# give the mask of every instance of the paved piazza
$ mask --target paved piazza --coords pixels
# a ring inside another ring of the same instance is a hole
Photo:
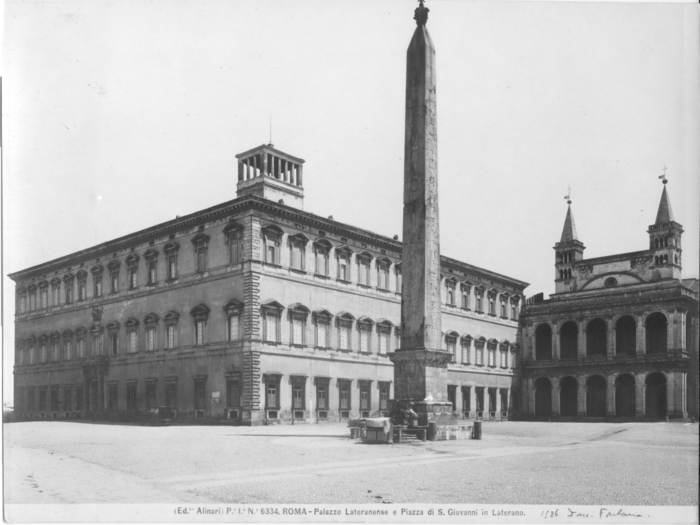
[[[260,427],[196,426],[147,427],[71,422],[25,422],[4,425],[6,503],[282,503],[410,503],[698,505],[698,424],[673,423],[571,423],[485,422],[483,441],[460,441],[394,445],[366,445],[350,439],[348,427],[339,424]]]

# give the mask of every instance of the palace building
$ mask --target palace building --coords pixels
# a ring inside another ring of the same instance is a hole
[[[681,239],[683,228],[674,219],[664,179],[664,187],[655,222],[648,228],[649,248],[641,251],[587,259],[583,259],[585,245],[578,239],[570,201],[560,242],[555,245],[555,275],[556,291],[547,301],[539,294],[528,299],[522,313],[522,355],[519,379],[521,393],[519,411],[522,417],[561,420],[585,419],[650,420],[698,417],[698,279],[683,279]]]
[[[393,365],[386,354],[395,351],[400,341],[401,291],[401,242],[303,211],[303,161],[266,144],[238,155],[237,199],[9,275],[16,283],[15,411],[23,418],[126,417],[132,411],[162,405],[174,406],[180,420],[226,421],[235,424],[332,421],[387,413],[393,393]],[[516,399],[512,387],[518,352],[518,313],[527,283],[441,256],[442,346],[454,356],[448,370],[447,396],[461,417],[507,418]],[[648,284],[650,294],[670,295],[661,315],[681,324],[696,293],[675,277],[680,264],[671,260],[657,265],[645,264],[645,272],[660,276]],[[670,414],[682,410],[675,397],[686,378],[688,357],[678,335],[668,342],[669,352],[624,357],[624,367],[644,362],[655,370],[673,364],[673,373],[661,373],[669,384]],[[564,362],[554,360],[555,351],[547,362],[535,361],[542,373],[526,367],[529,378],[547,377],[551,383]],[[680,241],[680,226],[670,221],[663,231]],[[619,295],[629,289],[626,274],[617,272]],[[569,295],[610,293],[589,285]],[[532,308],[528,322],[545,317],[543,304]],[[681,252],[670,246],[650,251],[672,257]],[[649,308],[636,304],[634,322]],[[619,363],[618,354],[608,354],[611,365]],[[580,269],[578,260],[559,265]],[[574,238],[571,253],[576,253],[580,244]],[[527,345],[528,367],[534,351]],[[645,312],[643,322],[655,326]],[[561,280],[561,287],[577,281]]]

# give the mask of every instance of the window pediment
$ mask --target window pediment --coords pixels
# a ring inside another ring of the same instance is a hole
[[[466,344],[469,345],[473,339],[469,334],[468,334],[461,337],[461,341]]]
[[[41,289],[46,289],[48,286],[48,282],[45,280],[43,280],[38,283],[38,288]]]
[[[90,328],[90,332],[94,334],[98,334],[103,332],[104,331],[104,327],[100,324],[93,324]]]
[[[90,271],[93,275],[97,277],[102,275],[104,269],[102,265],[94,265],[90,270]]]
[[[347,246],[342,246],[344,247],[337,248],[336,251],[336,256],[339,258],[345,258],[350,259],[353,253],[353,250]]]
[[[106,329],[111,332],[117,331],[121,328],[121,324],[117,321],[113,321],[109,323],[108,322]]]
[[[124,324],[126,328],[133,328],[137,327],[140,323],[141,322],[137,319],[132,317],[130,317]]]
[[[241,313],[244,307],[244,304],[234,299],[230,299],[222,308],[230,315],[237,315]]]
[[[107,264],[107,266],[110,271],[114,271],[118,270],[121,264],[120,260],[114,259]]]
[[[332,244],[328,241],[324,239],[320,239],[315,241],[314,241],[313,245],[316,250],[318,251],[325,252],[329,252],[332,248]]]
[[[87,329],[83,326],[76,328],[75,332],[75,335],[79,337],[83,336],[87,333]]]
[[[32,335],[33,336],[28,337],[26,341],[28,345],[32,345],[36,343],[37,339],[36,337]]]
[[[50,333],[49,337],[51,340],[52,341],[57,341],[60,339],[61,335],[59,331],[54,331]]]
[[[25,346],[26,342],[24,339],[20,338],[18,339],[16,339],[15,344],[18,349],[23,349]]]
[[[334,315],[327,310],[323,309],[321,310],[317,310],[313,312],[313,317],[315,322],[319,322],[325,324],[329,324]]]
[[[232,221],[224,227],[223,232],[227,237],[242,234],[244,228],[242,224]]]
[[[209,307],[201,303],[194,307],[190,311],[190,315],[197,320],[207,319],[210,312]]]
[[[357,321],[359,327],[361,328],[370,329],[375,323],[372,319],[366,316],[361,316]]]
[[[280,228],[274,224],[270,224],[261,228],[261,231],[264,237],[270,239],[279,241],[282,237],[284,235],[284,231]]]
[[[459,338],[459,334],[455,331],[448,331],[445,335],[445,339],[454,342]]]
[[[73,336],[74,335],[72,330],[71,329],[67,329],[62,332],[62,337],[65,339],[71,339]]]
[[[53,286],[59,286],[60,284],[60,279],[57,277],[53,277],[55,278],[51,279],[50,284]]]
[[[356,255],[356,258],[361,262],[365,263],[369,263],[374,257],[372,254],[366,251],[362,251]]]
[[[377,321],[376,328],[377,326],[377,331],[381,333],[391,333],[391,330],[394,326],[392,322],[386,319],[380,319]]]
[[[33,293],[36,291],[37,287],[35,284],[32,284],[27,287],[27,292],[32,293]],[[65,277],[64,278],[65,280]]]
[[[288,312],[290,319],[306,320],[310,312],[308,308],[300,303],[296,303],[288,306]]]
[[[143,320],[144,324],[151,325],[153,325],[157,323],[160,319],[160,317],[155,313],[149,313],[149,314],[145,316]]]
[[[347,312],[340,312],[336,317],[336,322],[338,326],[346,327],[350,327],[355,320],[354,316]]]
[[[297,234],[289,236],[289,241],[291,245],[302,246],[306,246],[306,245],[309,241],[309,240],[306,236],[301,233],[297,233]]]
[[[136,254],[131,253],[125,260],[125,261],[127,265],[132,266],[138,264],[139,258],[140,257]]]
[[[83,281],[87,279],[87,272],[83,270],[81,270],[76,273],[76,277],[79,281]]]
[[[150,261],[155,260],[158,256],[158,251],[154,249],[148,249],[143,255],[146,260]]]
[[[210,239],[209,235],[200,232],[191,239],[192,244],[193,244],[198,247],[200,246],[207,245]]]
[[[168,255],[170,255],[178,252],[180,247],[178,243],[174,242],[170,242],[166,243],[163,248],[163,251]]]
[[[510,302],[517,305],[519,302],[521,298],[519,295],[514,295],[510,297]]]
[[[164,322],[167,324],[175,324],[179,321],[180,315],[178,312],[174,311],[169,311],[164,317]]]
[[[260,307],[263,315],[275,315],[280,317],[283,310],[284,310],[284,306],[278,302],[273,300],[269,300],[262,303]]]

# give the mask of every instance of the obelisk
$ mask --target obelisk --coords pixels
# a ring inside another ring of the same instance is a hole
[[[447,401],[447,364],[451,359],[451,355],[442,350],[440,276],[436,96],[435,50],[426,26],[429,11],[421,0],[414,17],[417,25],[407,52],[406,100],[404,168],[404,212],[403,217],[401,347],[389,356],[394,364],[394,398],[400,404],[410,400],[419,416],[419,425],[435,419],[437,414],[453,410]]]

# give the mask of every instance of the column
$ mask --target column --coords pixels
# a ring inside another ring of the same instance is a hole
[[[454,410],[457,414],[461,414],[463,411],[463,402],[462,398],[461,385],[459,386],[455,386],[455,403]]]
[[[674,417],[678,416],[676,396],[677,389],[676,388],[676,372],[670,372],[667,376],[666,394],[667,398],[667,417]]]
[[[577,398],[577,409],[578,417],[586,417],[586,395],[585,376],[579,375],[577,378],[578,385]]]
[[[489,413],[491,409],[489,401],[489,395],[488,386],[484,386],[483,389],[483,419],[487,421],[489,417]]]
[[[686,339],[686,332],[687,312],[682,310],[678,312],[679,321],[678,326],[677,348],[687,352]]]
[[[238,164],[238,181],[240,182],[244,180],[244,171],[242,162],[239,159]]]
[[[643,322],[644,318],[643,314],[638,314],[635,316],[637,321],[636,328],[636,355],[640,356],[644,355],[645,351],[645,341],[644,337],[645,335],[644,324]]]
[[[608,326],[607,333],[607,352],[606,358],[609,360],[613,360],[615,353],[616,331],[613,323],[613,319],[611,318],[605,321]]]
[[[613,417],[616,415],[615,410],[615,376],[611,374],[611,375],[606,376],[606,380],[607,384],[606,389],[606,417]]]
[[[560,358],[560,328],[559,324],[556,324],[552,333],[552,361],[557,362]]]
[[[676,329],[677,325],[676,320],[677,311],[674,310],[667,312],[667,353],[673,353],[676,348],[674,342]]]
[[[586,355],[586,322],[583,320],[578,322],[578,356],[579,360],[584,359]]]
[[[559,377],[550,378],[552,385],[551,397],[552,417],[557,419],[560,415],[560,392]]]
[[[470,393],[470,404],[469,409],[470,413],[470,417],[476,418],[476,393],[475,389],[471,386],[467,386],[466,388],[468,388]]]
[[[268,154],[264,152],[261,154],[262,158],[261,175],[269,175],[268,166],[268,160],[269,154]]]
[[[304,167],[300,164],[298,165],[297,178],[297,183],[296,185],[300,187],[302,186],[302,167]]]
[[[641,372],[635,374],[635,415],[637,420],[642,419],[645,415],[645,377],[645,373]]]
[[[688,417],[687,410],[687,374],[683,372],[677,372],[676,389],[676,404],[677,408],[679,417],[686,418]]]
[[[531,377],[528,381],[528,388],[527,401],[528,405],[527,410],[527,414],[531,416],[535,416],[535,394],[534,381]]]
[[[246,159],[245,160],[245,171],[244,176],[245,174],[245,180],[250,180],[251,176],[250,175],[250,158]]]
[[[501,411],[502,413],[501,404],[501,393],[499,388],[496,388],[496,409],[495,407],[496,413],[496,419],[500,420],[501,418]]]

